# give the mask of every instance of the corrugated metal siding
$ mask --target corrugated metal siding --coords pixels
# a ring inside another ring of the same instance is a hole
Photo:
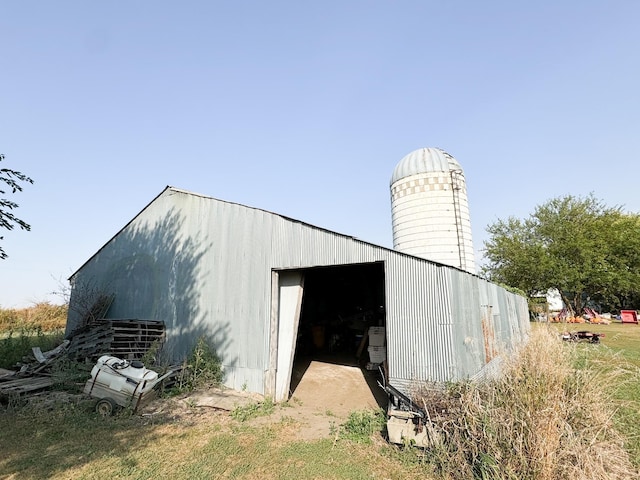
[[[453,340],[458,367],[456,377],[461,378],[473,375],[479,366],[486,361],[486,344],[483,333],[483,320],[485,316],[486,308],[481,300],[480,289],[478,278],[459,271],[455,271],[451,273],[454,280],[452,284],[452,308],[455,321],[455,328],[453,334]]]
[[[211,338],[224,362],[228,385],[239,389],[244,385],[251,391],[261,392],[264,386],[262,378],[268,358],[268,322],[270,307],[271,268],[270,263],[270,232],[273,215],[263,211],[169,190],[129,225],[75,275],[77,281],[99,279],[105,290],[115,291],[116,297],[108,316],[120,319],[125,312],[134,312],[136,318],[160,319],[166,321],[168,341],[165,350],[172,359],[184,358],[201,335]],[[136,293],[140,286],[144,287],[144,292]]]
[[[452,381],[482,376],[487,363],[491,364],[484,373],[489,374],[497,367],[503,354],[510,351],[521,341],[526,338],[529,330],[528,315],[526,300],[480,278],[455,269],[429,264],[421,264],[410,258],[405,263],[392,256],[388,262],[387,270],[399,270],[397,277],[387,275],[389,295],[388,302],[393,302],[387,314],[388,342],[388,357],[391,383],[408,393],[416,382],[429,381]]]
[[[270,368],[271,270],[382,261],[385,265],[387,352],[390,382],[406,392],[414,382],[456,380],[474,375],[483,368],[486,359],[481,318],[491,305],[490,322],[501,348],[509,348],[529,331],[526,301],[475,276],[456,269],[406,255],[264,211],[168,188],[76,273],[73,279],[78,284],[96,282],[117,295],[108,316],[115,318],[145,318],[165,320],[168,328],[168,350],[174,358],[184,356],[192,348],[199,335],[205,335],[214,339],[227,373],[226,384],[233,388],[245,387],[250,391],[264,393],[266,371]]]
[[[391,255],[387,265],[387,318],[388,358],[390,382],[399,388],[408,389],[413,382],[421,380],[443,381],[450,379],[455,370],[455,362],[452,343],[452,313],[450,307],[450,268],[423,261],[417,261],[413,258],[396,255]]]
[[[388,250],[383,248],[361,242],[349,237],[316,228],[309,225],[294,222],[282,217],[275,217],[273,226],[271,255],[274,268],[303,268],[317,266],[370,262],[388,259]]]

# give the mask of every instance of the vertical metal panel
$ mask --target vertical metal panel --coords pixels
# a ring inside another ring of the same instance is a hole
[[[487,360],[487,343],[483,334],[483,322],[486,316],[487,308],[487,303],[483,301],[477,277],[472,276],[456,270],[451,276],[455,279],[453,283],[452,308],[454,312],[455,328],[453,335],[453,339],[458,367],[457,378],[462,378],[473,375],[479,366]]]
[[[388,273],[387,284],[387,320],[388,356],[390,381],[396,385],[405,386],[415,381],[429,380],[442,381],[450,379],[455,370],[455,361],[451,342],[452,332],[452,316],[450,308],[450,285],[449,268],[424,261],[417,261],[412,257],[395,255],[391,255],[386,269]]]
[[[304,282],[304,275],[299,271],[289,271],[279,273],[278,286],[278,300],[279,306],[276,362],[276,387],[274,401],[288,400],[290,394],[289,389],[291,378],[298,329]]]

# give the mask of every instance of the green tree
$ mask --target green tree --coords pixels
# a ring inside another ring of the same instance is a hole
[[[21,183],[33,183],[33,180],[20,172],[6,168],[1,168],[0,171],[0,198],[0,227],[11,231],[16,225],[22,229],[29,231],[31,227],[24,221],[14,215],[12,211],[18,208],[18,204],[4,197],[6,190],[10,190],[12,194],[22,191],[22,187]],[[8,256],[0,245],[0,259],[4,259]],[[5,156],[0,153],[0,162],[4,160]],[[0,236],[0,241],[5,238]]]
[[[537,207],[532,215],[523,220],[511,217],[488,226],[489,240],[484,243],[487,262],[482,271],[490,280],[519,288],[532,296],[556,287],[565,302],[575,313],[580,313],[587,302],[592,301],[608,308],[618,308],[629,306],[640,298],[640,215],[623,213],[620,207],[608,207],[591,195],[585,198],[571,195],[552,199]]]

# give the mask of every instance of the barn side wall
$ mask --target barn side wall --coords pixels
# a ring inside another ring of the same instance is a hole
[[[525,299],[463,271],[393,251],[264,211],[168,188],[74,274],[68,329],[70,333],[78,324],[82,305],[98,292],[116,294],[107,317],[164,320],[167,326],[166,355],[175,361],[186,356],[200,336],[210,337],[222,359],[228,387],[263,393],[270,359],[270,334],[272,270],[382,261],[385,269],[387,348],[390,383],[407,392],[416,382],[457,380],[480,374],[490,356],[510,349],[528,335],[529,325]]]

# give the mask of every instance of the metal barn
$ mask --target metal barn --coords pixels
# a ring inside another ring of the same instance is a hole
[[[167,336],[164,352],[174,361],[184,358],[201,335],[212,340],[223,362],[226,386],[271,396],[278,402],[290,395],[292,368],[297,354],[313,346],[324,325],[325,342],[347,343],[347,349],[356,346],[358,330],[372,325],[385,327],[388,383],[406,394],[416,381],[448,381],[483,376],[496,366],[502,352],[510,350],[529,335],[527,300],[477,276],[449,266],[394,251],[273,213],[173,188],[168,186],[73,275],[67,334],[71,334],[82,322],[79,306],[98,291],[114,296],[105,318],[113,319],[149,319],[165,321]],[[337,335],[336,331],[356,332],[355,338]]]

